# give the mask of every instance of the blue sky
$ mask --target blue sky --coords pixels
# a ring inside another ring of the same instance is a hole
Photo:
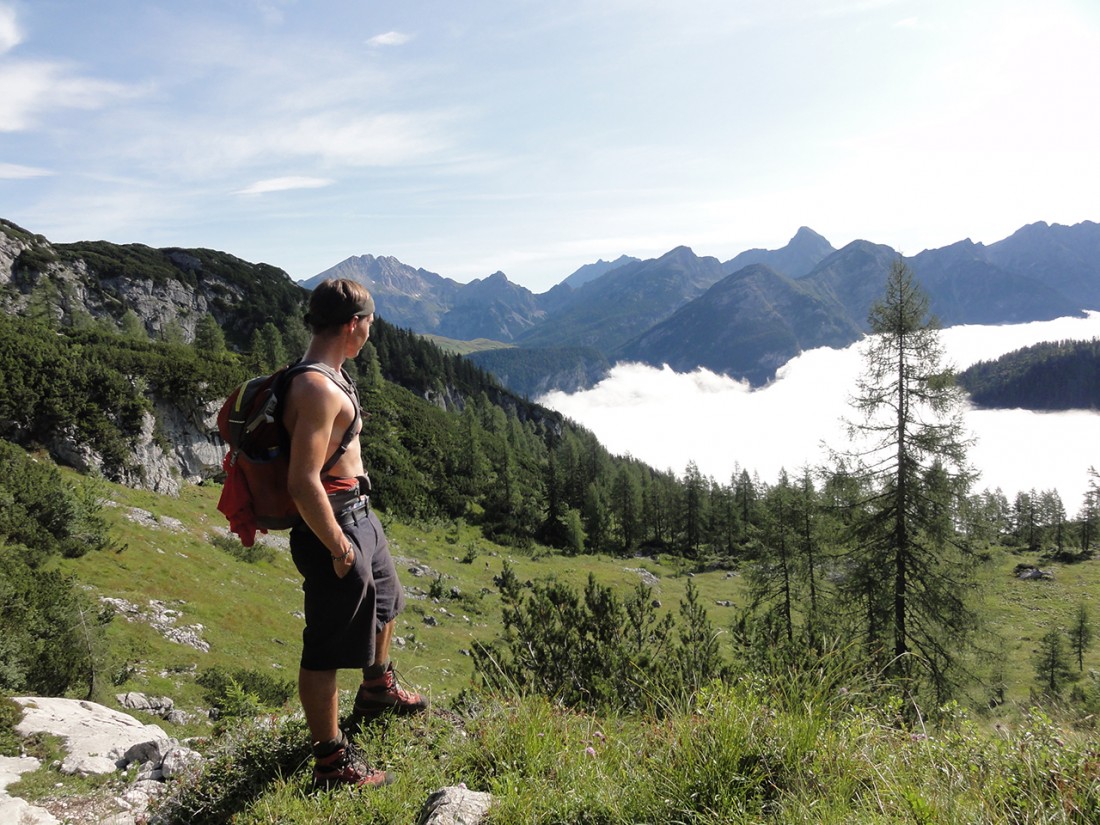
[[[342,0],[0,0],[0,216],[59,242],[90,240],[220,249],[251,261],[269,262],[303,280],[354,254],[390,255],[463,282],[500,271],[540,293],[585,263],[627,254],[648,259],[681,244],[724,260],[750,247],[780,247],[804,224],[839,246],[862,237],[911,254],[964,239],[993,243],[1026,223],[1100,220],[1099,106],[1100,4],[1092,0],[471,0],[456,2]]]

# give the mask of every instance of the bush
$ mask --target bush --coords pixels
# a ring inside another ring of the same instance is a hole
[[[259,671],[242,668],[230,670],[217,667],[204,670],[195,681],[205,689],[204,699],[224,715],[237,716],[247,716],[283,707],[294,693],[296,687],[290,680],[281,680]]]
[[[179,779],[172,794],[162,799],[154,808],[154,821],[173,823],[228,823],[268,787],[275,777],[290,775],[310,759],[309,736],[303,719],[299,716],[289,717],[242,720],[230,729],[204,761],[196,775]]]
[[[90,550],[104,549],[109,543],[107,528],[93,483],[84,481],[74,484],[64,482],[58,469],[49,462],[36,460],[14,444],[0,440],[0,540],[24,546],[28,551],[25,562],[35,568],[51,555],[59,554],[68,557],[78,557]]]
[[[683,675],[673,664],[681,659],[673,645],[674,618],[658,618],[651,590],[640,583],[624,601],[617,598],[611,589],[597,584],[591,574],[583,594],[554,579],[535,583],[526,594],[508,565],[495,580],[502,594],[504,633],[494,646],[476,645],[477,669],[488,688],[527,695],[539,695],[553,698],[569,706],[600,710],[640,710],[679,694]]]
[[[52,569],[40,567],[32,568],[25,560],[33,555],[26,547],[0,547],[0,691],[62,697],[78,686],[88,686],[82,693],[90,695],[97,667],[94,652],[99,649],[104,624],[94,604],[73,578]]]
[[[5,696],[0,698],[0,756],[16,757],[21,754],[20,739],[14,728],[20,720],[23,714],[22,708],[13,700]]]

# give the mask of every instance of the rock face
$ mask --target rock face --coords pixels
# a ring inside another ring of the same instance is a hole
[[[209,250],[155,250],[135,244],[123,247],[104,243],[57,245],[0,219],[0,312],[20,315],[32,308],[50,314],[59,325],[73,325],[91,320],[115,326],[126,313],[136,314],[151,337],[161,337],[171,326],[187,343],[194,340],[199,321],[209,315],[222,325],[228,339],[245,340],[273,307],[285,310],[302,304],[306,293],[281,270],[262,264],[252,264]],[[202,403],[193,399],[166,397],[153,386],[147,392],[153,408],[143,419],[134,437],[131,463],[136,469],[103,474],[121,483],[165,494],[177,494],[183,485],[219,476],[225,448],[215,434],[218,402]],[[58,460],[82,472],[103,473],[105,459],[69,431],[60,430],[38,438]]]

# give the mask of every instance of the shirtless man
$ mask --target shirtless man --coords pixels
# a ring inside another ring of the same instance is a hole
[[[315,761],[313,781],[315,787],[382,785],[392,779],[387,773],[367,767],[339,728],[337,674],[339,668],[361,668],[364,676],[355,700],[354,716],[364,721],[389,711],[405,715],[426,709],[422,696],[398,688],[388,654],[396,617],[404,605],[403,593],[381,524],[369,507],[368,486],[358,436],[361,420],[358,397],[342,366],[346,359],[356,357],[368,339],[375,305],[368,291],[354,280],[326,280],[312,291],[307,319],[313,334],[303,360],[317,366],[295,375],[286,394],[283,418],[291,443],[288,488],[304,521],[290,532],[291,555],[304,579],[305,625],[298,691],[311,736]],[[353,436],[341,454],[341,443],[352,428]]]

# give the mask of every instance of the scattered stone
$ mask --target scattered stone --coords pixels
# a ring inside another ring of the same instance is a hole
[[[733,607],[734,605],[732,601],[728,600],[716,600],[716,605],[722,607]]]
[[[434,616],[430,615],[425,615],[423,619],[423,624],[430,626],[438,626],[439,622]]]
[[[489,793],[470,791],[463,785],[443,788],[432,794],[425,803],[418,820],[418,825],[478,825],[485,817],[492,803],[492,797]]]
[[[123,708],[146,711],[166,719],[174,709],[174,701],[168,697],[149,697],[139,692],[131,692],[124,694],[117,694],[116,699]]]
[[[1023,580],[1054,580],[1054,575],[1052,571],[1042,569],[1030,564],[1022,563],[1015,566],[1014,572],[1017,578]]]
[[[186,532],[186,528],[182,521],[169,516],[158,516],[146,510],[134,507],[129,507],[125,515],[127,519],[143,527],[151,529],[165,529],[171,532],[178,533]]]
[[[148,608],[143,608],[124,599],[109,597],[101,597],[101,602],[110,606],[130,622],[138,621],[147,623],[171,641],[191,647],[204,652],[209,652],[209,643],[202,639],[203,625],[199,624],[177,627],[176,622],[182,615],[181,611],[169,608],[161,600],[150,600]]]

